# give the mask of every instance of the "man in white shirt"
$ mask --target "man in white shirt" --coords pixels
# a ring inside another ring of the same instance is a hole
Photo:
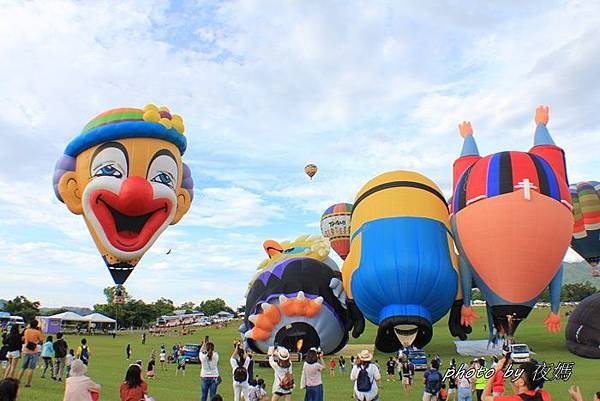
[[[363,350],[358,354],[357,363],[353,366],[350,377],[354,382],[354,397],[359,401],[374,401],[378,400],[378,388],[377,383],[381,378],[380,372],[375,364],[371,363],[372,355],[368,350]]]

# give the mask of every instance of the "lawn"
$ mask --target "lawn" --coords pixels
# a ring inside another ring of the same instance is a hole
[[[146,363],[153,349],[158,353],[161,343],[165,341],[168,351],[175,342],[199,342],[208,334],[214,342],[221,357],[219,365],[223,380],[219,390],[225,401],[232,400],[231,371],[229,363],[233,340],[239,338],[237,330],[238,322],[234,322],[226,329],[200,328],[192,336],[178,337],[148,337],[146,344],[141,346],[140,334],[121,334],[116,337],[96,336],[88,337],[92,355],[90,362],[89,375],[103,386],[101,400],[119,401],[118,389],[130,362],[125,359],[125,347],[129,342],[133,348],[133,360],[141,359]],[[583,359],[569,353],[564,346],[564,334],[554,335],[547,333],[542,324],[548,310],[536,309],[527,321],[519,326],[517,340],[528,344],[535,350],[537,359],[549,362],[575,361],[574,373],[568,382],[556,381],[548,383],[545,387],[557,401],[568,399],[567,390],[569,385],[576,384],[581,386],[585,399],[591,399],[592,392],[600,390],[598,375],[599,361]],[[167,372],[158,371],[156,379],[149,381],[150,394],[158,401],[198,401],[200,394],[199,365],[188,365],[186,377],[175,377],[175,370],[171,364]],[[40,371],[36,370],[32,388],[22,388],[19,401],[62,401],[63,384],[39,377]],[[433,341],[425,349],[430,354],[440,353],[445,367],[453,356],[460,362],[469,359],[456,354],[453,339],[448,332],[445,318],[435,326]],[[350,400],[352,386],[347,371],[343,377],[337,371],[335,378],[324,374],[325,400],[330,401]],[[406,400],[398,382],[384,382],[380,392],[382,400]],[[352,340],[352,349],[362,348],[358,344],[373,344],[376,331],[370,324],[361,338]],[[269,391],[273,378],[271,369],[255,367],[255,373],[266,379]],[[417,373],[416,382],[410,400],[420,400],[422,389],[421,381],[422,373]],[[475,327],[470,339],[480,339],[485,337],[482,318]],[[67,341],[72,345],[78,344],[82,337],[68,336]],[[295,383],[299,383],[301,366],[294,367]],[[375,357],[383,367],[387,355],[377,353]],[[303,392],[297,389],[292,400],[303,400]],[[349,359],[351,351],[341,352]],[[484,316],[484,310],[480,310],[480,316]],[[563,319],[563,330],[567,322]]]

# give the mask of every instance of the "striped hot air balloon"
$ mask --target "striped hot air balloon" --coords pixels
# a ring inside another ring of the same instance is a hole
[[[570,193],[572,198],[574,219],[573,237],[571,243],[571,247],[589,263],[593,267],[592,274],[594,277],[600,276],[596,266],[600,263],[600,182],[592,181],[584,181],[570,186]]]
[[[323,236],[329,239],[331,246],[340,257],[344,261],[349,252],[350,242],[350,222],[353,205],[348,203],[338,203],[329,207],[322,215],[320,225]]]

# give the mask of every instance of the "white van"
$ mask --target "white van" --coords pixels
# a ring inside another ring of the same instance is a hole
[[[511,356],[510,357],[513,362],[517,363],[521,363],[530,361],[530,350],[526,344],[512,344],[510,347]]]

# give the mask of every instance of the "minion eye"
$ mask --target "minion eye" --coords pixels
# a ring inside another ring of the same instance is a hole
[[[94,177],[106,176],[110,176],[118,178],[122,178],[123,174],[116,168],[114,164],[106,164],[108,165],[101,166],[96,169],[94,173]]]
[[[173,180],[170,175],[164,172],[160,172],[151,179],[152,182],[155,182],[163,184],[168,186],[173,189]]]

